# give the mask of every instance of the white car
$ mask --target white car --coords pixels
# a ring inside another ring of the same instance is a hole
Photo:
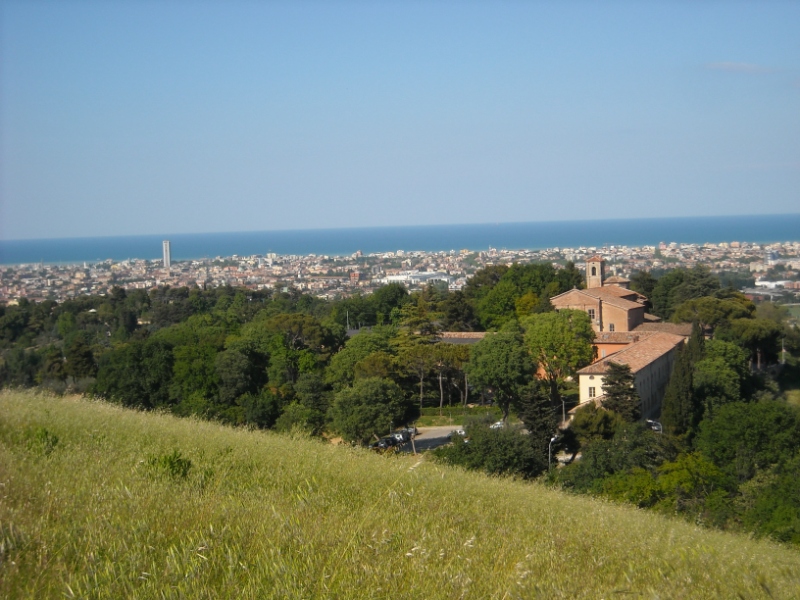
[[[501,420],[496,422],[491,425],[490,424],[490,429],[500,429],[504,427],[505,427],[505,422]]]

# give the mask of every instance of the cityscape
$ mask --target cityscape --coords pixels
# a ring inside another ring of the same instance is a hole
[[[620,246],[507,250],[494,248],[478,251],[464,249],[445,252],[406,251],[364,254],[359,251],[348,256],[263,254],[174,261],[170,241],[164,240],[161,260],[135,259],[64,265],[35,263],[2,267],[0,271],[0,301],[12,305],[22,298],[34,301],[53,299],[60,301],[86,294],[108,294],[114,287],[149,290],[163,286],[212,288],[222,286],[242,287],[257,290],[291,287],[326,299],[336,299],[359,293],[368,294],[386,283],[399,282],[411,291],[432,283],[446,285],[451,291],[461,289],[476,271],[489,266],[549,262],[559,269],[570,261],[582,269],[585,259],[601,254],[613,275],[628,276],[638,271],[658,271],[679,267],[707,266],[714,273],[739,274],[736,280],[748,294],[771,298],[786,295],[788,300],[800,294],[800,241],[763,244],[735,241],[716,244],[687,244],[662,242],[657,245],[636,247]]]

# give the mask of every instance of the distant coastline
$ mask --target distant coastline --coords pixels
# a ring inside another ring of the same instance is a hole
[[[360,250],[365,254],[398,250],[413,251],[485,250],[491,247],[502,249],[539,249],[561,247],[639,246],[670,242],[703,244],[736,241],[763,243],[800,240],[800,213],[780,215],[768,215],[599,220],[411,226],[335,229],[186,234],[174,234],[33,240],[0,240],[0,264],[99,262],[108,259],[118,261],[131,258],[156,259],[161,258],[161,241],[168,238],[172,243],[173,261],[222,256],[247,256],[272,252],[282,255],[347,255]]]

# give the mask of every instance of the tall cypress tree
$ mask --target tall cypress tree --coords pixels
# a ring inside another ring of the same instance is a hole
[[[692,327],[692,332],[686,346],[690,361],[693,364],[704,358],[705,352],[705,340],[702,328],[696,320]]]
[[[694,365],[705,357],[705,340],[701,327],[695,322],[693,326],[691,337],[678,356],[667,388],[662,406],[662,414],[661,419],[664,429],[669,433],[676,436],[683,436],[691,434],[703,418],[704,408],[702,401],[694,392],[693,385]]]
[[[605,398],[603,402],[603,407],[619,414],[628,422],[637,422],[641,417],[641,399],[634,385],[634,378],[629,365],[610,362],[607,370],[604,376],[603,391]]]
[[[661,421],[665,432],[675,436],[683,436],[691,429],[694,420],[693,415],[693,363],[688,346],[680,350],[668,384],[666,389],[662,407]]]

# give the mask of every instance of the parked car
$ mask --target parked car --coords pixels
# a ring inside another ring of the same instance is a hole
[[[382,438],[377,441],[370,444],[370,448],[376,450],[386,450],[394,447],[400,445],[401,442],[391,435],[386,437]]]
[[[400,443],[404,443],[408,441],[412,436],[405,430],[401,430],[395,432],[390,435]]]
[[[490,429],[500,429],[505,427],[505,422],[501,420],[496,422],[491,425],[490,424]]]

